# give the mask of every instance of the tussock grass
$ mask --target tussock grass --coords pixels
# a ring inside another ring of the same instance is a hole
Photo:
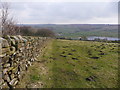
[[[42,82],[44,88],[117,88],[118,74],[118,44],[112,43],[95,42],[89,41],[85,41],[57,40],[53,40],[47,47],[45,50],[43,55],[39,57],[38,56],[38,60],[43,61],[45,62],[41,63],[36,63],[32,68],[34,71],[34,73],[31,72],[33,75],[30,80],[31,84],[32,83]],[[41,64],[45,67],[44,68],[41,72],[41,69],[39,68]],[[39,74],[43,72],[46,71],[44,74]],[[36,83],[37,87],[39,87],[38,83],[37,85]],[[35,73],[35,71],[36,71],[38,72]]]

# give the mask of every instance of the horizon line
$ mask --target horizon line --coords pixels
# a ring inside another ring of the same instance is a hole
[[[79,24],[79,23],[61,23],[59,24],[59,23],[52,23],[57,25],[69,25],[69,24]],[[49,24],[50,25],[49,23],[17,23],[17,24]],[[108,25],[118,25],[119,23],[103,23],[103,24],[108,24]],[[88,24],[102,24],[102,23],[88,23]],[[51,24],[51,25],[53,25]]]

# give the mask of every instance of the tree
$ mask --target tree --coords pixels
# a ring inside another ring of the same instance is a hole
[[[0,13],[1,13],[0,18],[0,20],[1,18],[0,23],[2,27],[2,34],[5,35],[14,35],[19,33],[19,26],[16,26],[16,24],[13,18],[14,17],[10,17],[10,4],[6,2],[1,2],[0,5],[1,10]]]
[[[86,36],[82,36],[81,39],[82,40],[88,40]]]
[[[42,28],[44,29],[38,29],[36,33],[36,36],[47,37],[55,37],[55,33],[51,30],[50,29],[46,29]]]
[[[36,29],[29,26],[21,26],[20,29],[20,34],[24,36],[35,36]]]

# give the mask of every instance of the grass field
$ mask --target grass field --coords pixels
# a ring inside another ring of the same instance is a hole
[[[63,35],[61,36],[67,37],[78,38],[76,37],[84,36],[89,37],[90,36],[94,36],[107,37],[118,37],[118,31],[113,31],[115,30],[111,31],[113,30],[109,31],[106,31],[108,30],[104,31],[97,30],[95,31],[85,31],[87,32],[83,31],[71,33],[67,32],[69,33],[62,33]]]
[[[22,84],[17,86],[20,87],[39,88],[115,88],[119,86],[117,86],[118,76],[118,44],[112,43],[95,42],[89,41],[83,41],[63,40],[52,40],[44,50],[44,53],[38,57],[38,61],[33,64],[29,69],[28,73],[27,73],[22,81]]]

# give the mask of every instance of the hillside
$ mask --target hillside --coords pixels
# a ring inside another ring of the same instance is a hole
[[[34,62],[34,63],[29,69],[27,73],[20,84],[18,85],[18,89],[19,87],[24,88],[24,87],[31,88],[115,88],[119,86],[117,86],[118,74],[118,44],[116,43],[106,43],[100,42],[84,41],[64,40],[52,40],[44,50],[44,53],[38,57],[38,61]]]
[[[57,33],[58,36],[63,37],[70,37],[74,38],[82,36],[87,36],[85,37],[92,36],[96,36],[111,37],[118,37],[118,27],[117,25],[101,24],[27,24],[27,26],[31,26],[37,28],[47,28],[52,30]]]

